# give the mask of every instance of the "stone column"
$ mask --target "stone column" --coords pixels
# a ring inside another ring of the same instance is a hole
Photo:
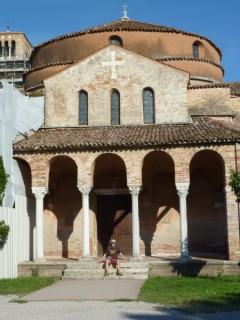
[[[187,203],[186,199],[188,194],[189,187],[189,183],[176,183],[176,187],[179,198],[180,212],[180,232],[181,252],[181,259],[186,260],[190,259],[189,258],[188,237],[188,233],[187,212]]]
[[[140,232],[139,213],[139,195],[141,188],[140,186],[133,186],[129,187],[129,189],[130,192],[132,197],[132,243],[133,253],[133,257],[140,257]]]
[[[79,189],[82,194],[82,198],[83,218],[83,250],[82,254],[83,258],[87,258],[90,257],[90,236],[89,209],[89,195],[91,191],[92,187],[87,186],[85,187],[79,187]]]
[[[40,259],[44,259],[44,201],[43,203],[44,198],[47,193],[47,188],[45,187],[34,187],[33,186],[32,191],[35,196],[36,202],[36,244],[35,248],[36,252],[35,255],[35,259],[39,260]]]
[[[236,197],[232,191],[230,186],[225,187],[226,210],[227,222],[227,236],[228,250],[229,260],[232,260],[239,261],[240,257],[240,242],[239,225],[240,221],[239,220],[238,205],[236,199]]]

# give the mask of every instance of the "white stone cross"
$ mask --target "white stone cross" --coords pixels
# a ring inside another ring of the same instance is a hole
[[[117,79],[117,66],[120,66],[124,64],[124,61],[117,61],[116,58],[116,53],[115,51],[111,51],[111,61],[102,62],[102,66],[110,66],[112,68],[112,72],[111,79]]]

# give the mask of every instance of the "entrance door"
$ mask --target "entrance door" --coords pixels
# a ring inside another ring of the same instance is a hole
[[[115,238],[117,241],[123,254],[126,255],[132,255],[132,238],[131,215],[131,199],[130,195],[99,195],[98,198],[97,223],[98,229],[98,254],[101,255],[104,253],[111,238]]]

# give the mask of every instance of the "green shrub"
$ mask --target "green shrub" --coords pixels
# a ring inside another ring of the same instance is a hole
[[[6,225],[4,221],[0,221],[0,241],[5,242],[7,239],[10,229],[11,228],[7,225]]]
[[[2,157],[0,155],[0,206],[2,206],[2,204],[5,193],[6,186],[8,181],[8,177],[9,177],[5,170]]]
[[[236,199],[239,203],[240,201],[240,172],[238,171],[231,170],[230,175],[230,182],[229,184],[236,197]]]

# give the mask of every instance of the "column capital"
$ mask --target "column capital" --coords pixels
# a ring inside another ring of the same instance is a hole
[[[137,185],[131,185],[129,186],[129,190],[132,196],[133,195],[138,195],[139,194],[141,190],[141,186]]]
[[[91,193],[92,187],[93,186],[78,186],[79,191],[83,194],[81,195],[87,195],[85,196],[89,195],[90,191]]]
[[[190,183],[186,182],[187,183],[176,183],[176,186],[177,192],[179,196],[180,197],[187,196],[187,195],[189,191],[189,189]]]
[[[35,196],[36,199],[43,199],[44,197],[48,192],[48,188],[46,187],[32,187],[32,192]]]

